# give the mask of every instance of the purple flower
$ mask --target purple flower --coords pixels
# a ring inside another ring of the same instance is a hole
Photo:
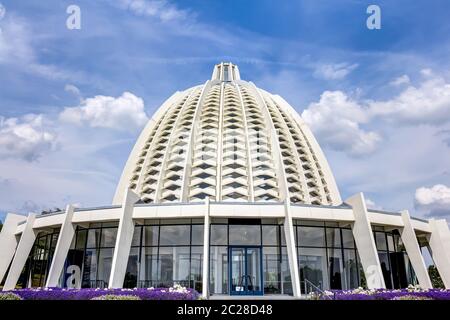
[[[200,296],[198,292],[192,289],[175,287],[170,290],[167,288],[158,288],[120,289],[73,289],[51,288],[44,288],[22,289],[10,291],[20,296],[24,300],[90,300],[93,298],[108,295],[131,295],[139,297],[142,300],[197,300]]]
[[[319,298],[323,300],[327,299],[344,300],[401,300],[400,297],[408,297],[426,300],[432,299],[433,300],[450,300],[450,290],[436,289],[428,289],[428,290],[416,288],[408,288],[406,289],[401,289],[389,290],[385,289],[365,290],[361,289],[351,290],[332,290],[321,296]]]

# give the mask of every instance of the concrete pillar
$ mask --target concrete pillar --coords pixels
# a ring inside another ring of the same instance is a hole
[[[429,246],[431,250],[431,254],[435,265],[438,270],[446,289],[450,289],[450,252],[449,254],[450,246],[450,232],[446,220],[442,219],[437,220],[433,219],[430,219],[429,222],[431,233],[428,238]]]
[[[359,193],[344,201],[348,204],[352,206],[355,220],[352,226],[352,230],[358,252],[367,282],[368,289],[386,288],[378,254],[372,230],[363,193]]]
[[[415,232],[412,226],[409,213],[407,210],[401,212],[401,216],[403,221],[404,227],[400,230],[401,234],[401,238],[409,259],[419,282],[420,287],[424,289],[428,289],[432,288],[432,284],[422,255],[420,249]]]
[[[0,281],[1,283],[9,266],[13,258],[18,242],[16,235],[15,235],[18,224],[23,221],[26,221],[26,216],[9,213],[6,217],[2,230],[0,233]]]
[[[50,268],[49,273],[47,278],[46,287],[54,287],[58,286],[59,279],[63,270],[64,266],[73,238],[75,234],[76,227],[72,224],[72,220],[74,212],[74,208],[71,204],[66,207],[64,222],[62,223],[57,243]]]
[[[210,294],[209,293],[209,240],[210,218],[210,203],[209,198],[206,198],[205,207],[204,226],[203,249],[203,263],[202,268],[203,272],[202,277],[202,297],[208,298]],[[220,263],[217,263],[216,267],[217,269],[217,265]]]
[[[126,188],[124,198],[123,196],[122,211],[119,223],[117,234],[115,247],[112,261],[111,270],[108,286],[110,288],[122,288],[126,272],[134,230],[134,222],[132,218],[134,206],[135,203],[140,199],[138,195],[130,189]]]
[[[15,287],[29,255],[35,241],[36,237],[35,231],[33,229],[34,222],[37,214],[31,213],[27,218],[25,227],[23,231],[13,260],[7,277],[3,289],[3,291],[13,290]]]
[[[286,198],[285,203],[285,216],[284,229],[286,242],[286,246],[289,263],[290,272],[294,297],[301,297],[300,281],[298,264],[297,251],[294,234],[293,227],[293,221],[290,212],[290,200]]]

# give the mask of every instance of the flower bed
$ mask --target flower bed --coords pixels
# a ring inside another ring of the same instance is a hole
[[[325,294],[315,295],[310,296],[312,299],[327,300],[450,300],[450,290],[438,289],[422,289],[416,286],[411,286],[405,289],[388,290],[386,289],[371,289],[371,290],[360,288],[352,290],[339,290],[325,291]]]
[[[10,291],[24,300],[90,300],[94,298],[98,300],[108,300],[106,299],[101,299],[98,297],[107,296],[132,296],[137,297],[141,300],[197,300],[200,296],[197,291],[176,285],[169,288],[153,288],[131,289],[72,289],[50,288],[45,288],[23,289]]]

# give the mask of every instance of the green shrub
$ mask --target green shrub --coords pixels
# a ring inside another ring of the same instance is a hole
[[[93,298],[90,300],[141,300],[138,296],[132,295],[121,295],[107,294],[109,295],[105,295]]]
[[[12,293],[0,293],[0,301],[9,300],[22,300],[22,299],[19,295]]]
[[[439,272],[435,266],[434,265],[430,265],[428,268],[428,272],[433,286],[433,288],[445,288],[445,287],[441,278]]]

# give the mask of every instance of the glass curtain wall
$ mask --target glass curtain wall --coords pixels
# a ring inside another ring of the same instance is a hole
[[[360,283],[360,278],[358,256],[352,232],[350,228],[338,227],[338,224],[327,222],[301,221],[295,221],[295,233],[298,253],[301,287],[302,293],[307,293],[311,291],[314,286],[323,290],[336,289],[346,289],[357,288]]]
[[[417,284],[417,280],[398,231],[399,230],[385,231],[383,227],[373,226],[374,233],[374,237],[376,244],[381,267],[386,288],[391,289],[407,288],[410,284],[414,285]]]
[[[61,277],[61,287],[78,288],[104,288],[108,287],[112,261],[117,233],[117,222],[107,222],[103,223],[93,223],[89,225],[89,229],[78,226],[67,257],[63,273]]]
[[[203,219],[175,219],[157,220],[145,220],[144,225],[136,225],[133,237],[124,285],[124,287],[130,288],[139,287],[169,287],[177,283],[186,287],[193,288],[199,292],[202,292],[202,278],[203,236],[204,230]]]
[[[211,294],[229,294],[230,287],[229,278],[229,265],[228,261],[229,251],[229,247],[251,247],[261,248],[262,252],[262,272],[263,292],[266,294],[292,294],[292,287],[284,234],[283,225],[276,219],[213,219],[210,228],[210,271],[209,275],[210,291]]]
[[[59,229],[55,229],[50,232],[45,232],[43,231],[39,232],[37,236],[27,262],[18,282],[18,287],[44,287],[45,285],[58,239],[59,233]]]

